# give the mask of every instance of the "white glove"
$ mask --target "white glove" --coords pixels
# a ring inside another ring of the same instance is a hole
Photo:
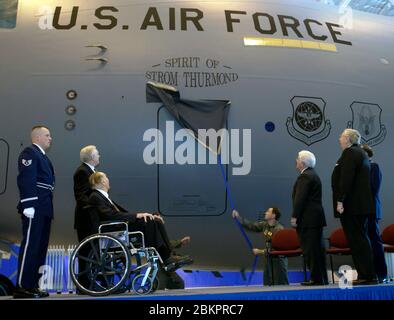
[[[24,209],[23,213],[26,217],[30,219],[34,218],[35,211],[34,207],[32,207]]]

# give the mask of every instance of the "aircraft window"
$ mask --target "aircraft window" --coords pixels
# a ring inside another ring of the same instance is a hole
[[[1,0],[0,3],[0,29],[11,29],[16,27],[17,12],[18,4],[18,0]]]

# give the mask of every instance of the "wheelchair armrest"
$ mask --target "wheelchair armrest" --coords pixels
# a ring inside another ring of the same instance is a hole
[[[118,232],[121,231],[127,231],[128,234],[128,226],[127,222],[117,221],[119,222],[115,222],[107,221],[109,222],[105,222],[101,223],[98,229],[100,234],[101,232],[102,234],[102,228],[112,226],[121,226],[125,227],[120,230],[113,230]]]

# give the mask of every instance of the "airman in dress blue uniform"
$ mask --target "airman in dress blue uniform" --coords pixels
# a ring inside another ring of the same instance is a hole
[[[17,207],[22,219],[23,238],[20,249],[18,263],[18,269],[17,288],[14,293],[14,298],[39,298],[48,296],[48,293],[38,289],[38,285],[40,276],[39,271],[40,267],[45,264],[50,232],[51,222],[53,218],[53,205],[52,201],[55,182],[54,170],[50,160],[44,152],[50,147],[52,139],[48,128],[44,126],[37,126],[32,129],[31,135],[32,145],[25,148],[21,153],[18,159],[18,172],[17,183],[20,195],[20,200]]]

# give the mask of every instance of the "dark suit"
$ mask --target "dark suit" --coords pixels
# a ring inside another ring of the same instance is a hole
[[[375,209],[375,217],[378,221],[382,219],[382,212],[380,199],[379,195],[381,186],[382,178],[382,174],[378,164],[374,162],[370,162],[370,176],[371,190],[374,201]]]
[[[130,213],[112,200],[110,202],[99,190],[92,190],[88,202],[95,214],[97,215],[99,222],[112,221],[121,221],[128,222],[129,227],[129,231],[139,231],[143,232],[145,240],[145,245],[149,247],[155,247],[160,254],[163,260],[165,260],[171,256],[171,245],[163,224],[155,220],[149,220],[146,222],[142,219],[137,219],[135,213]]]
[[[77,169],[74,174],[73,178],[74,182],[74,194],[76,202],[75,212],[74,227],[77,230],[78,240],[80,242],[85,238],[91,234],[95,233],[92,229],[92,224],[88,212],[84,209],[88,204],[89,196],[91,192],[91,188],[89,183],[89,179],[90,175],[95,172],[86,164],[82,163]]]
[[[74,194],[76,202],[74,223],[74,227],[77,231],[78,241],[82,243],[82,240],[95,233],[97,233],[90,218],[89,212],[85,208],[88,204],[89,196],[92,190],[90,186],[89,179],[90,175],[95,172],[85,163],[82,163],[77,169],[74,174],[73,178],[74,184]],[[87,276],[83,274],[78,279],[81,284],[89,286]],[[79,262],[79,270],[85,270],[86,266],[86,262],[82,258]],[[81,248],[81,254],[88,257],[89,251],[87,246]]]
[[[376,216],[369,216],[368,221],[368,234],[371,244],[373,253],[375,270],[379,279],[383,279],[387,277],[387,265],[385,259],[384,252],[383,241],[380,234],[379,222],[382,218],[382,213],[381,204],[379,196],[382,178],[382,174],[380,169],[377,163],[371,162],[370,165],[370,169],[371,189],[375,207]]]
[[[359,279],[371,280],[376,278],[373,262],[372,250],[370,241],[368,237],[368,217],[375,214],[375,209],[370,184],[370,164],[366,154],[359,145],[355,144],[343,151],[341,156],[336,165],[332,174],[332,184],[334,213],[335,217],[339,217],[348,242],[351,250],[354,263],[357,270]],[[336,209],[338,201],[343,203],[344,209],[343,214],[339,214]]]
[[[292,217],[297,219],[297,231],[305,259],[311,273],[311,281],[324,284],[328,284],[326,265],[325,247],[323,240],[323,229],[326,225],[324,210],[322,206],[322,188],[320,179],[313,168],[307,168],[299,175],[295,183],[292,196],[293,204],[293,212]]]

